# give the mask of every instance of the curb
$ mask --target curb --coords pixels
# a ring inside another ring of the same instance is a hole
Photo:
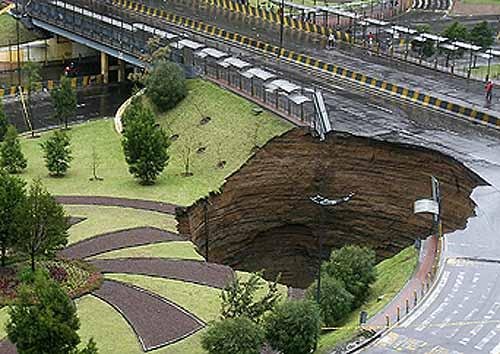
[[[432,95],[368,76],[310,56],[285,49],[232,32],[217,27],[203,22],[172,14],[160,9],[151,7],[129,0],[111,0],[113,4],[127,10],[134,11],[147,16],[160,18],[171,24],[207,34],[212,37],[217,37],[260,52],[277,56],[291,63],[314,69],[320,72],[327,73],[337,78],[343,79],[383,94],[398,98],[404,101],[449,114],[483,125],[500,130],[500,119],[497,117],[483,111],[451,102],[444,98],[440,98]]]
[[[122,119],[123,114],[130,105],[133,99],[140,96],[145,93],[145,88],[144,88],[139,91],[133,95],[128,98],[118,109],[114,117],[114,123],[115,131],[119,134],[121,135],[123,130]]]

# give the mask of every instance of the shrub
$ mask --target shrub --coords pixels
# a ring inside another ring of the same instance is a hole
[[[319,304],[321,311],[321,315],[323,323],[328,326],[332,326],[345,317],[351,311],[354,298],[354,296],[347,291],[343,282],[329,275],[325,275],[321,277],[320,294],[320,299]],[[311,300],[315,300],[317,292],[317,284],[315,281],[308,289],[306,293],[306,297]]]
[[[48,140],[41,144],[44,153],[45,163],[50,175],[58,177],[64,176],[69,168],[70,161],[72,160],[70,145],[70,138],[64,131],[59,130],[54,132],[54,133]]]
[[[266,339],[273,349],[277,350],[284,354],[309,354],[316,346],[320,330],[320,312],[319,308],[314,302],[306,300],[307,301],[288,301],[278,305],[275,309],[266,319],[265,323]]]
[[[202,338],[202,347],[210,354],[259,354],[264,340],[264,334],[263,329],[247,318],[242,317],[240,318],[232,318],[213,323],[209,327]]]
[[[151,73],[147,78],[145,83],[146,87],[146,94],[160,111],[164,112],[176,106],[187,94],[187,90],[185,82],[185,76],[181,67],[174,63],[163,60],[156,63]]]
[[[12,174],[15,173],[19,173],[27,167],[27,161],[22,152],[16,128],[12,125],[9,125],[6,132],[3,143],[0,149],[0,167],[3,167],[8,172]]]

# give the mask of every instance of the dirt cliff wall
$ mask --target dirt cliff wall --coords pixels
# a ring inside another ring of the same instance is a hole
[[[472,215],[474,206],[469,196],[474,187],[483,183],[479,178],[453,159],[431,150],[398,144],[392,144],[342,133],[331,134],[325,142],[320,142],[305,130],[297,128],[273,139],[239,170],[229,177],[219,193],[214,193],[186,209],[177,209],[178,229],[197,245],[201,254],[205,254],[206,235],[209,234],[208,251],[210,261],[226,264],[238,269],[250,271],[265,270],[265,276],[272,277],[281,272],[283,282],[296,287],[307,287],[314,277],[318,254],[318,236],[321,235],[323,246],[322,258],[327,259],[331,249],[352,243],[371,246],[380,258],[387,257],[412,244],[416,238],[426,235],[430,232],[430,217],[413,215],[413,203],[416,199],[431,196],[430,175],[434,175],[440,180],[443,199],[443,219],[445,231],[463,228],[468,217]],[[356,195],[352,201],[326,211],[321,222],[319,209],[308,198],[318,193],[333,198],[342,196],[354,191]]]

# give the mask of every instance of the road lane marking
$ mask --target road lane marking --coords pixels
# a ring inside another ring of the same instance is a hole
[[[481,340],[474,348],[478,350],[482,350],[485,345],[494,337],[496,336],[496,332],[492,330],[484,337]]]

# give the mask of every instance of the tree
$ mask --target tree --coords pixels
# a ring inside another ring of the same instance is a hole
[[[55,116],[60,123],[64,122],[65,128],[68,129],[68,119],[75,114],[77,107],[77,98],[76,91],[72,88],[71,83],[71,79],[62,75],[59,87],[51,91],[51,95],[55,110]]]
[[[40,87],[42,78],[40,73],[41,69],[41,65],[38,63],[32,62],[28,62],[23,66],[22,70],[26,79],[26,83],[25,88],[27,92],[27,111],[28,117],[25,118],[30,122],[33,115],[32,105],[33,107],[32,96],[33,92],[37,91]],[[35,134],[33,129],[31,126],[31,135],[33,138]]]
[[[169,140],[164,131],[160,128],[156,124],[153,112],[139,103],[136,103],[137,106],[132,108],[133,116],[128,114],[124,128],[122,144],[126,160],[129,166],[129,171],[134,177],[139,179],[142,184],[147,185],[153,184],[166,166],[169,159],[167,151],[170,144]]]
[[[101,161],[100,162],[100,157],[94,146],[92,147],[92,151],[91,158],[92,158],[91,162],[92,176],[90,179],[92,181],[101,181],[104,179],[103,178],[98,176],[97,171],[97,170],[100,165]]]
[[[202,337],[202,347],[210,354],[259,354],[264,340],[264,332],[262,328],[247,318],[243,317],[239,318],[231,318],[210,324],[208,329]]]
[[[443,36],[449,38],[450,40],[457,41],[467,41],[469,37],[469,34],[466,26],[457,21],[456,21],[452,23],[452,24],[445,28],[445,29],[442,33]]]
[[[7,255],[7,251],[12,248],[16,238],[17,232],[15,218],[17,210],[23,203],[25,199],[25,182],[17,177],[11,176],[3,170],[0,170],[0,238],[1,260],[1,266],[5,268]]]
[[[418,50],[421,56],[430,57],[435,53],[435,45],[434,41],[430,40],[427,40],[423,42],[421,42],[414,40],[412,43],[413,47]],[[417,24],[416,29],[418,33],[431,33],[432,29],[430,25],[426,24],[422,25],[418,25]]]
[[[192,164],[192,160],[193,154],[199,145],[195,139],[197,135],[194,131],[190,133],[188,133],[182,137],[180,143],[182,144],[180,153],[183,163],[184,167],[184,171],[181,176],[187,177],[194,176],[191,168]]]
[[[43,273],[37,271],[31,284],[22,284],[18,293],[16,303],[9,308],[10,319],[6,327],[8,338],[15,344],[19,354],[51,354],[55,353],[62,354],[97,354],[97,349],[92,339],[84,350],[77,349],[80,339],[77,332],[80,326],[76,311],[76,307],[61,287]]]
[[[486,21],[482,21],[474,26],[471,30],[469,36],[472,43],[481,47],[484,49],[490,47],[494,42],[495,31]]]
[[[266,339],[273,349],[277,350],[284,354],[309,354],[315,347],[319,336],[320,328],[320,311],[318,306],[314,302],[306,300],[298,301],[287,301],[277,306],[266,318],[265,325]]]
[[[376,279],[376,270],[375,266],[376,258],[374,251],[366,247],[362,247],[354,245],[349,245],[333,251],[328,262],[324,264],[325,271],[328,275],[342,281],[345,284],[346,290],[354,296],[353,306],[357,307],[362,304],[369,294],[369,287]]]
[[[66,218],[63,207],[59,204],[56,201],[41,184],[40,180],[35,180],[31,186],[29,194],[21,208],[20,208],[16,217],[18,230],[17,239],[15,245],[15,249],[21,253],[30,257],[32,271],[35,271],[35,261],[37,257],[42,255],[49,256],[53,256],[55,252],[63,247],[67,244],[67,225]]]
[[[8,121],[4,110],[3,101],[0,100],[0,141],[1,143],[4,139],[8,128]]]
[[[64,131],[58,130],[44,142],[41,145],[44,155],[45,163],[50,175],[58,177],[64,176],[69,168],[72,159],[70,145],[70,138]]]
[[[332,326],[345,317],[345,316],[351,312],[354,296],[347,291],[343,282],[329,275],[324,275],[321,279],[321,295],[319,303],[321,311],[321,317],[324,324],[328,326]],[[311,300],[315,300],[316,296],[317,285],[315,281],[308,289],[306,293],[306,297]]]
[[[243,282],[237,277],[225,287],[221,295],[222,302],[221,309],[221,317],[225,319],[232,318],[246,317],[254,322],[258,323],[262,320],[262,316],[267,312],[273,309],[281,297],[277,290],[278,279],[274,282],[270,283],[266,294],[257,300],[257,294],[266,284],[259,273],[252,273],[249,279]]]
[[[12,173],[19,173],[27,167],[27,161],[24,156],[22,152],[16,128],[12,125],[8,126],[4,141],[0,149],[0,167],[4,168],[7,172]]]
[[[187,90],[185,82],[185,76],[183,71],[177,64],[163,60],[160,60],[155,64],[151,73],[147,77],[145,81],[146,89],[146,94],[160,111],[164,112],[176,106],[187,94]]]

